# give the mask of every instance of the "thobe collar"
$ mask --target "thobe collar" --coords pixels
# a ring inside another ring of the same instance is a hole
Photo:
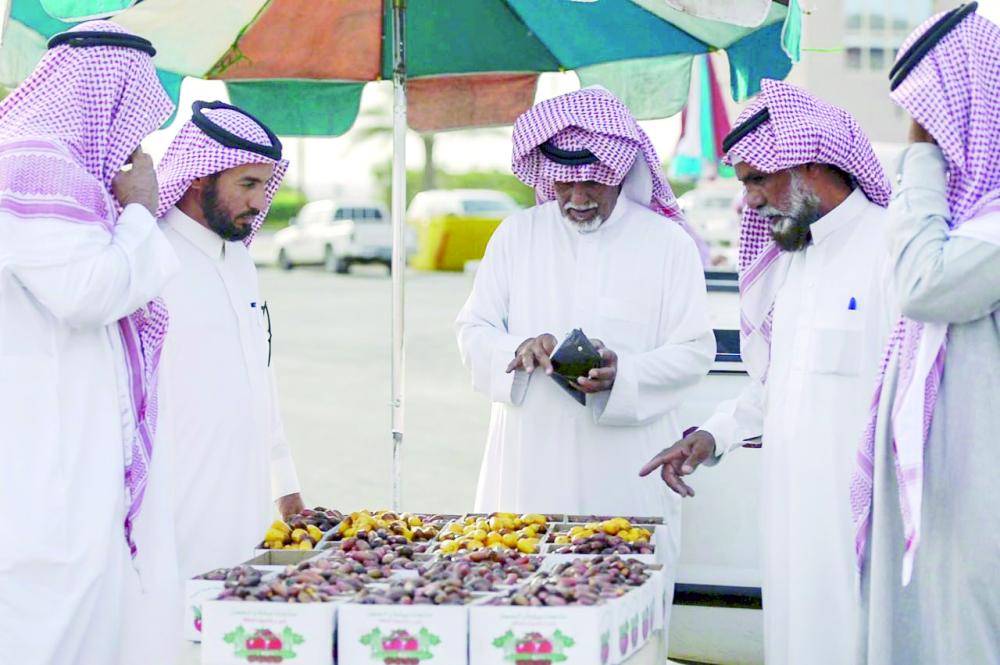
[[[864,214],[868,201],[860,187],[856,187],[849,196],[837,206],[810,226],[810,231],[813,245],[818,245],[841,229],[849,225]]]
[[[225,255],[226,241],[214,232],[201,224],[176,207],[172,207],[164,216],[163,222],[178,233],[210,258],[214,260],[222,260]]]

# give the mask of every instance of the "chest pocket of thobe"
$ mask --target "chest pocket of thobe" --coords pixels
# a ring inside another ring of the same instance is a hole
[[[812,344],[798,361],[805,363],[804,370],[819,374],[830,374],[846,376],[855,376],[860,372],[863,354],[864,332],[863,317],[860,311],[845,309],[839,312],[818,315],[811,337]]]
[[[609,349],[618,352],[622,351],[635,353],[643,350],[643,344],[645,339],[647,324],[647,310],[642,303],[618,298],[602,297],[599,300],[599,328],[596,332],[584,331],[590,336],[600,338]]]

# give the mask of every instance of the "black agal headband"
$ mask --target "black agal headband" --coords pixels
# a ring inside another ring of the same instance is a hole
[[[282,156],[282,144],[276,135],[265,125],[252,115],[237,107],[221,102],[213,102],[195,101],[192,106],[192,122],[203,132],[219,143],[227,147],[248,151],[276,161],[280,160]],[[213,122],[203,113],[205,109],[211,110],[224,109],[238,112],[254,122],[267,134],[270,145],[257,144],[233,133]]]
[[[150,56],[155,56],[156,51],[151,42],[139,36],[125,33],[98,31],[70,31],[57,34],[48,41],[48,48],[51,49],[64,44],[74,47],[80,48],[104,46],[115,46],[129,48],[145,52]]]
[[[768,109],[765,107],[755,113],[742,123],[733,129],[724,139],[722,145],[724,153],[728,153],[734,145],[770,118]]]
[[[934,25],[922,34],[906,52],[903,56],[898,59],[889,72],[890,84],[890,91],[895,90],[918,64],[929,51],[967,16],[978,8],[978,2],[972,2],[960,6],[948,12]]]
[[[552,144],[551,141],[547,141],[538,146],[541,153],[550,160],[563,165],[574,166],[585,165],[598,162],[599,158],[590,151],[585,149],[579,150],[567,150],[561,149]]]

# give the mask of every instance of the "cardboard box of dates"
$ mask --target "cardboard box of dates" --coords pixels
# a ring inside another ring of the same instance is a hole
[[[511,663],[586,665],[604,665],[622,662],[644,646],[657,627],[657,607],[661,626],[664,587],[662,569],[638,561],[598,555],[560,564],[550,570],[538,574],[516,589],[470,608],[470,665],[505,665]]]
[[[246,585],[257,584],[277,574],[285,566],[275,565],[242,565],[227,569],[220,569],[208,572],[187,581],[185,586],[184,631],[185,639],[195,642],[201,642],[203,623],[203,603],[217,598],[227,586]]]

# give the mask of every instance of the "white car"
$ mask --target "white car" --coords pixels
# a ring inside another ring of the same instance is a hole
[[[504,218],[521,208],[507,193],[492,190],[462,189],[455,190],[426,190],[416,194],[408,207],[407,220],[411,223],[422,223],[436,217],[450,215],[460,217],[489,217]]]
[[[323,265],[328,272],[347,273],[353,264],[379,263],[390,269],[392,249],[392,228],[389,214],[384,205],[375,201],[348,201],[318,200],[306,204],[286,228],[274,235],[274,261],[280,268],[289,269],[297,265]],[[414,242],[408,237],[408,251],[412,251]]]
[[[709,243],[714,246],[736,246],[738,237],[740,218],[739,206],[742,196],[743,188],[740,182],[734,179],[722,179],[703,184],[682,195],[678,201],[689,224]]]

